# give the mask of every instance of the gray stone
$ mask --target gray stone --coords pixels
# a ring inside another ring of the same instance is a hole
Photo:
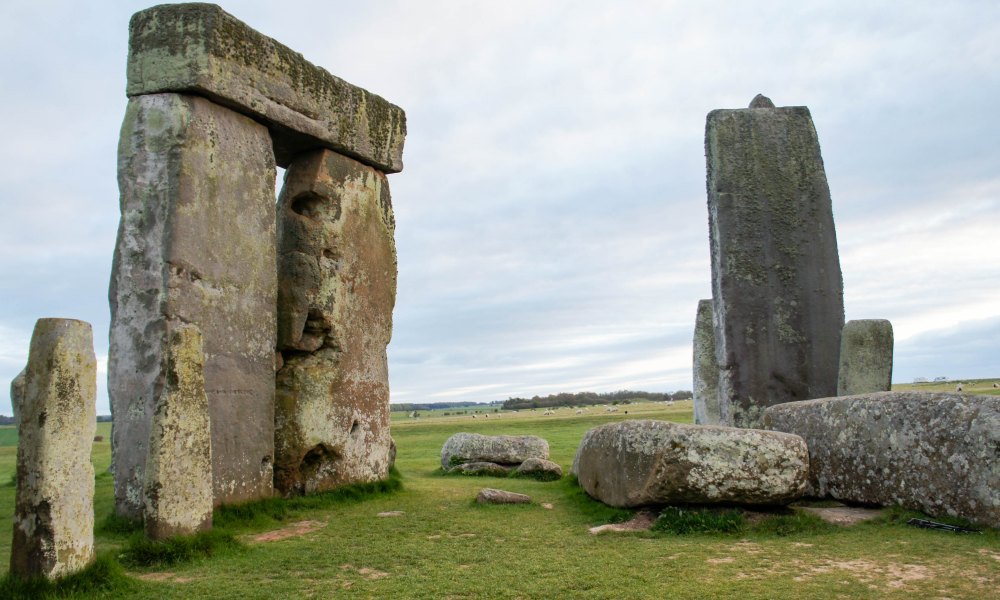
[[[275,485],[284,494],[329,490],[339,485],[385,479],[393,460],[389,421],[389,387],[386,347],[391,338],[397,274],[393,214],[386,175],[353,159],[320,149],[297,158],[289,167],[278,203],[278,348],[283,354],[283,365],[276,375]]]
[[[800,435],[807,441],[810,455],[810,495],[866,504],[890,505],[897,504],[936,516],[959,516],[981,525],[1000,528],[1000,397],[947,393],[913,392],[882,392],[785,404],[768,408],[763,419],[768,428]]]
[[[302,55],[256,31],[214,4],[164,4],[136,13],[130,23],[127,94],[131,97],[153,93],[172,92],[204,96],[266,124],[274,140],[274,153],[280,166],[286,166],[299,153],[323,146],[355,158],[385,172],[399,172],[402,168],[402,151],[406,128],[404,111],[380,97],[346,82],[305,60]]]
[[[515,476],[531,478],[546,481],[554,481],[562,478],[563,474],[562,466],[550,460],[532,457],[527,459],[520,464],[514,471]]]
[[[752,109],[758,108],[771,109],[775,108],[773,101],[769,98],[761,94],[757,94],[750,103],[748,107]]]
[[[706,137],[707,175],[716,352],[720,370],[719,383],[721,423],[741,427],[757,427],[763,409],[774,404],[835,395],[841,331],[844,321],[842,282],[830,195],[816,132],[807,107],[761,109],[714,110],[707,116]]]
[[[878,392],[891,390],[893,355],[893,330],[890,321],[882,319],[852,320],[845,324],[842,335],[837,396],[844,396]]]
[[[11,381],[10,391],[10,395],[13,417],[15,426],[19,426],[20,420],[21,403],[23,402],[24,388],[24,380],[26,369],[24,369]]]
[[[720,423],[720,413],[718,389],[719,370],[716,361],[712,299],[702,299],[698,304],[693,341],[693,398],[694,420],[696,424],[716,425]]]
[[[230,503],[272,496],[274,427],[274,361],[276,309],[274,159],[267,129],[248,118],[197,96],[158,94],[129,99],[119,144],[119,178],[121,215],[109,296],[112,316],[109,359],[109,392],[114,422],[112,441],[117,512],[133,519],[142,516],[144,471],[153,412],[163,386],[163,357],[169,324],[192,323],[203,332],[205,360],[204,374],[212,427],[214,503]]]
[[[479,461],[459,464],[446,471],[450,474],[474,475],[478,476],[483,475],[488,476],[507,477],[514,467],[491,462]]]
[[[163,539],[179,535],[189,535],[211,528],[213,503],[211,433],[208,400],[205,392],[203,343],[200,331],[194,325],[180,325],[171,329],[165,355],[164,384],[154,412],[145,473],[145,497],[144,524],[146,535],[153,539]]]
[[[595,427],[586,433],[576,453],[573,468],[581,486],[590,496],[611,506],[630,507],[673,503],[775,505],[788,503],[802,495],[807,484],[809,457],[805,442],[798,436],[760,430],[712,426],[687,425],[651,420],[632,420]]]
[[[468,462],[492,462],[505,465],[518,465],[530,458],[549,459],[549,446],[546,440],[536,436],[511,436],[507,435],[493,436],[463,432],[452,435],[443,445],[441,453],[441,466],[446,470],[456,465]]]
[[[28,363],[24,372],[16,474],[17,483],[10,562],[10,572],[22,578],[38,577],[58,578],[81,570],[93,560],[94,492],[95,481],[91,453],[96,426],[96,362],[90,323],[69,319],[41,319],[36,322],[31,341]]]
[[[483,488],[477,496],[477,502],[481,504],[530,504],[531,500],[530,496],[523,494],[489,488]]]

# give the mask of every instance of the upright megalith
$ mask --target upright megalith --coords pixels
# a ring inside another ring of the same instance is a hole
[[[110,286],[111,322],[109,366],[109,391],[114,419],[113,438],[116,501],[119,514],[133,518],[142,516],[144,473],[153,414],[164,385],[163,365],[171,327],[184,323],[195,324],[203,333],[205,358],[204,375],[211,416],[215,502],[234,502],[272,495],[274,364],[276,329],[275,215],[274,202],[275,164],[268,129],[249,118],[197,96],[167,93],[130,98],[119,144],[119,184],[121,195],[121,217]]]
[[[386,175],[353,159],[324,149],[302,155],[289,166],[278,204],[278,343],[283,365],[277,373],[275,417],[275,484],[285,494],[327,490],[342,484],[385,479],[390,466],[389,391],[386,347],[391,337],[397,271],[394,238],[394,219]]]
[[[21,402],[23,401],[24,389],[24,381],[26,370],[23,370],[12,380],[10,388],[10,396],[12,408],[12,415],[16,426],[20,425],[20,418]]]
[[[23,578],[42,576],[55,578],[70,574],[87,566],[93,560],[94,492],[94,471],[91,461],[91,452],[96,426],[96,364],[91,326],[86,322],[68,319],[41,319],[36,322],[31,341],[28,364],[24,372],[16,472],[17,483],[10,565],[11,572]]]
[[[890,321],[882,319],[850,320],[843,327],[840,357],[837,396],[843,396],[890,391],[893,359],[893,330]]]
[[[747,109],[713,110],[706,119],[707,186],[721,422],[741,427],[756,427],[763,409],[774,404],[835,395],[843,313],[842,284],[830,196],[816,131],[807,107],[774,107],[761,96]]]
[[[213,505],[212,460],[209,407],[204,384],[204,359],[202,335],[195,325],[180,325],[170,329],[164,360],[164,383],[154,411],[145,472],[144,528],[147,536],[153,539],[162,539],[178,535],[188,535],[211,528]]]
[[[694,420],[695,424],[717,425],[720,421],[718,386],[719,369],[716,362],[712,299],[702,299],[698,303],[693,341],[693,394]]]

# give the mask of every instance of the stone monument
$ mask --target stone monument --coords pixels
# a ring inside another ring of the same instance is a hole
[[[28,364],[24,372],[21,402],[16,479],[17,483],[10,563],[10,571],[23,579],[42,576],[52,579],[73,573],[86,567],[93,560],[94,494],[95,484],[91,453],[96,426],[96,365],[91,326],[86,322],[68,319],[41,319],[36,322],[31,341]]]
[[[893,330],[890,321],[882,319],[850,320],[843,327],[841,347],[837,395],[842,396],[889,391],[891,387],[893,356]]]
[[[381,174],[400,171],[406,117],[402,110],[379,97],[330,75],[287,47],[259,33],[213,4],[160,5],[135,14],[131,20],[127,92],[129,100],[118,149],[121,217],[109,296],[112,310],[108,382],[114,421],[112,440],[117,512],[136,519],[143,514],[145,469],[154,410],[164,388],[163,359],[172,329],[182,324],[195,324],[204,336],[204,385],[210,412],[214,504],[229,503],[270,496],[273,492],[275,449],[275,369],[283,357],[276,355],[278,294],[274,191],[275,165],[292,168],[303,157],[325,149],[355,160],[373,186],[385,184]],[[385,345],[385,331],[364,342],[338,340],[339,344]],[[372,378],[386,380],[384,362],[366,365]],[[367,411],[388,395],[378,390],[359,410]],[[395,264],[391,273],[377,273],[395,289]],[[359,417],[347,425],[361,431],[366,420]],[[374,195],[388,207],[387,187]],[[324,372],[309,381],[311,386],[329,376]],[[366,362],[373,354],[351,359]]]
[[[837,371],[843,315],[842,282],[830,196],[816,131],[807,107],[776,107],[761,95],[747,109],[715,110],[707,116],[706,135],[707,180],[716,350],[719,369],[720,423],[742,427],[757,427],[763,409],[774,404],[835,395],[837,384]]]
[[[702,299],[698,304],[693,341],[693,403],[695,424],[717,425],[720,421],[718,387],[718,379],[719,373],[716,361],[712,303],[712,299]]]

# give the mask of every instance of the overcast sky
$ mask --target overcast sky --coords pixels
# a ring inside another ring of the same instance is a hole
[[[846,319],[889,318],[896,338],[894,382],[921,377],[1000,377],[1000,5],[996,0],[883,2],[498,1],[226,1],[225,10],[351,83],[367,88],[406,109],[408,124],[403,173],[389,176],[398,228],[399,287],[389,359],[393,402],[486,401],[559,392],[691,389],[691,337],[698,299],[711,297],[703,141],[705,115],[714,108],[742,108],[760,91],[781,105],[808,105],[816,123],[831,189],[844,278]],[[124,108],[128,18],[150,2],[0,1],[0,108],[4,122],[0,153],[0,413],[10,414],[8,383],[24,366],[34,321],[41,317],[72,317],[92,322],[99,365],[98,413],[106,413],[107,290],[118,219],[116,144]]]

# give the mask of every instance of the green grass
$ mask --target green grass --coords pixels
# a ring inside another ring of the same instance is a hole
[[[890,511],[881,519],[848,527],[820,525],[795,513],[755,514],[740,533],[673,534],[656,532],[590,535],[589,526],[628,520],[633,512],[609,507],[589,499],[569,475],[554,483],[510,478],[441,477],[440,449],[447,437],[460,431],[494,434],[536,434],[548,440],[552,459],[568,471],[581,437],[590,427],[607,422],[650,417],[691,422],[690,401],[669,406],[652,404],[621,407],[618,413],[558,411],[552,417],[529,411],[489,419],[438,415],[392,421],[402,486],[339,500],[301,498],[285,504],[264,502],[246,508],[228,507],[215,513],[218,530],[232,533],[240,545],[166,565],[157,557],[150,566],[129,566],[122,582],[67,595],[73,597],[194,599],[198,598],[499,598],[738,598],[742,600],[818,598],[986,598],[1000,586],[1000,534],[960,535],[905,526],[906,511]],[[98,469],[96,508],[98,522],[104,522],[114,503],[109,476],[101,472],[110,458],[105,443],[95,444],[94,462]],[[530,495],[534,502],[523,506],[476,506],[472,501],[482,487],[496,487]],[[98,528],[96,541],[99,551],[117,556],[127,552],[132,534],[126,524]],[[306,534],[266,543],[254,540],[257,534],[303,521],[311,524]],[[0,485],[0,532],[12,530],[13,488]],[[13,471],[12,455],[0,447],[0,477]],[[0,565],[9,561],[9,535],[0,535]],[[378,517],[386,511],[401,511],[402,517]]]
[[[1000,383],[1000,379],[970,379],[966,380],[952,380],[945,382],[903,383],[893,383],[891,390],[896,391],[952,392],[956,392],[956,386],[961,384],[963,389],[962,393],[977,395],[1000,395],[1000,388],[994,388],[993,383]]]

